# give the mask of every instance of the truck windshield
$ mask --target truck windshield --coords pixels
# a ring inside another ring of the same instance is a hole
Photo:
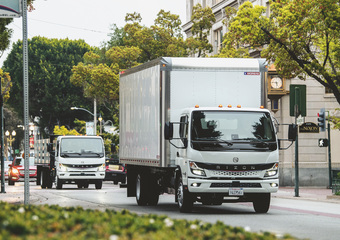
[[[276,140],[272,121],[269,113],[265,112],[250,112],[246,111],[242,112],[238,111],[194,111],[192,115],[192,122],[191,133],[192,147],[197,150],[207,150],[205,151],[214,150],[222,150],[220,151],[236,149],[259,150],[259,149],[266,150],[274,150],[272,146],[276,146]]]
[[[101,139],[97,138],[65,138],[61,140],[60,152],[60,156],[65,157],[102,157],[104,156],[104,152],[103,145]]]

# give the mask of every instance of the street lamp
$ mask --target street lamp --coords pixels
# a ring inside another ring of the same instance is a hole
[[[100,136],[102,133],[102,122],[103,118],[102,118],[101,114],[100,114],[98,119],[100,123]]]
[[[10,149],[10,153],[11,155],[13,159],[13,157],[11,153],[12,149],[12,142],[15,141],[16,132],[13,130],[10,136],[10,132],[7,130],[5,133],[5,134],[7,138],[7,142],[9,142],[9,146],[8,149]]]
[[[92,113],[88,110],[84,108],[74,107],[69,108],[72,110],[82,110],[87,112],[93,116],[94,118],[94,135],[96,135],[96,129],[97,121],[96,117],[97,115],[96,113]],[[98,119],[101,123],[102,119],[101,114],[100,117]],[[100,130],[100,135],[101,133],[101,128]]]

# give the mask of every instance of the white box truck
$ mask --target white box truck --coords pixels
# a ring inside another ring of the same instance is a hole
[[[53,183],[54,181],[57,189],[62,189],[63,184],[76,184],[78,188],[88,188],[89,184],[95,184],[95,189],[101,189],[103,180],[105,176],[105,150],[103,140],[100,136],[56,136],[52,135],[49,139],[40,139],[35,142],[35,164],[37,167],[37,185],[41,185],[42,188],[52,188]]]
[[[253,202],[255,212],[264,213],[269,210],[271,194],[277,192],[279,184],[278,176],[279,148],[272,116],[266,107],[266,64],[264,59],[187,58],[173,58],[163,57],[122,72],[120,76],[120,162],[127,165],[127,197],[136,197],[138,205],[157,205],[160,193],[173,192],[181,212],[190,212],[195,202],[210,205],[220,205],[224,202]]]

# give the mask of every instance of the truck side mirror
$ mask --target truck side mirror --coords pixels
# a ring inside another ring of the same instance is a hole
[[[164,135],[166,140],[171,140],[173,137],[173,123],[169,122],[166,122],[165,124],[164,131]]]
[[[291,141],[295,141],[297,136],[297,125],[295,124],[290,124],[289,126],[288,135],[288,139]]]

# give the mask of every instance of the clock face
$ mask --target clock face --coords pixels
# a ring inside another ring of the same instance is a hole
[[[282,86],[282,79],[278,77],[275,77],[271,79],[271,87],[277,89],[281,88]]]

